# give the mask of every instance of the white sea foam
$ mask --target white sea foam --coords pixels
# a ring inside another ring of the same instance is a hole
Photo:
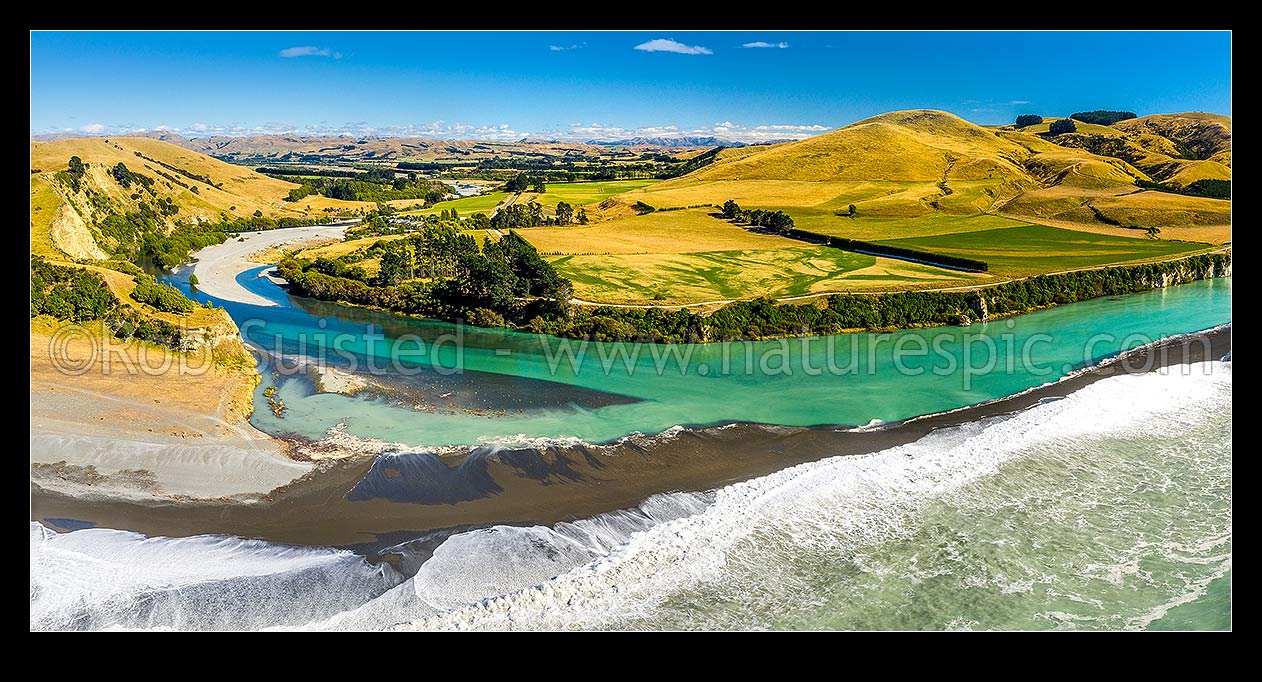
[[[104,529],[90,529],[58,534],[32,521],[30,570],[31,628],[41,630],[133,628],[216,629],[250,629],[289,622],[302,622],[317,614],[331,614],[357,606],[398,584],[403,578],[387,566],[371,566],[360,557],[344,550],[293,547],[225,536],[197,536],[184,538],[148,537],[135,533]]]
[[[661,603],[695,585],[722,579],[734,546],[758,547],[750,538],[773,531],[781,544],[803,548],[827,542],[830,550],[852,552],[905,536],[911,520],[926,503],[996,473],[1007,463],[1025,456],[1033,446],[1093,437],[1176,435],[1205,417],[1202,407],[1231,394],[1229,365],[1196,365],[1189,374],[1176,369],[1158,373],[1119,376],[1096,382],[1059,401],[1038,405],[1016,415],[937,432],[917,442],[868,456],[835,458],[798,466],[720,490],[705,511],[638,531],[614,551],[559,576],[501,596],[483,599],[467,606],[414,620],[405,629],[558,628],[614,627],[652,613]],[[501,537],[481,536],[473,540],[481,554],[488,556],[518,555],[535,538],[534,534]],[[550,542],[536,549],[538,556],[516,560],[525,566],[560,551]],[[511,580],[499,585],[479,584],[463,596],[514,587]],[[1026,584],[1016,580],[1000,587],[1008,593],[1026,592]],[[540,576],[572,559],[568,553],[564,561],[538,566]],[[471,541],[456,535],[446,542],[458,544]],[[461,592],[446,589],[444,596],[455,597]],[[1113,572],[1105,570],[1104,580],[1114,579]],[[1080,615],[1060,622],[1070,626]],[[442,609],[451,602],[431,604]]]
[[[905,580],[911,586],[952,579],[962,588],[1011,600],[1048,600],[1027,622],[1055,627],[1145,627],[1173,607],[1195,599],[1230,566],[1230,528],[1154,539],[1125,537],[1127,544],[1056,577],[1053,565],[979,565],[977,542],[989,543],[982,554],[1024,557],[1062,539],[1084,523],[1081,506],[1056,506],[1060,489],[1045,484],[1100,475],[1084,467],[1101,444],[1122,442],[1143,458],[1147,442],[1173,442],[1194,469],[1206,445],[1187,438],[1217,410],[1230,410],[1231,366],[1209,362],[1183,370],[1102,379],[1059,400],[1040,404],[1016,414],[937,431],[917,442],[865,456],[837,457],[795,467],[706,494],[676,493],[654,496],[638,508],[545,528],[499,526],[453,535],[440,545],[414,578],[404,581],[390,569],[375,569],[345,551],[290,548],[228,538],[149,539],[115,531],[82,531],[59,535],[32,523],[32,628],[301,626],[314,629],[511,629],[629,627],[653,622],[667,606],[688,614],[683,627],[704,627],[712,603],[741,609],[738,627],[772,627],[789,605],[825,613],[839,606],[809,584],[773,591],[800,578],[793,565],[812,557],[844,561],[861,575]],[[996,518],[1020,510],[1036,498],[1053,500],[1042,525],[1002,528],[989,539],[954,536],[954,528],[921,529],[927,509],[946,500],[968,513]],[[1108,590],[1131,592],[1136,585],[1163,589],[1160,605],[1122,618],[1108,616]],[[935,541],[900,565],[884,561],[885,548],[918,535],[927,531]],[[1144,556],[1211,571],[1179,573],[1154,586]],[[985,500],[970,497],[1006,470],[1010,479],[1045,487],[1008,489]],[[1182,492],[1159,468],[1145,471],[1142,490]],[[985,627],[986,611],[943,617],[940,627]],[[690,602],[701,589],[722,594],[718,602]],[[1116,501],[1087,496],[1086,505],[1113,507]],[[1101,594],[1076,589],[1083,581],[1100,585]],[[1127,513],[1145,515],[1149,510],[1135,502]],[[1031,472],[1010,474],[1018,464]],[[1129,495],[1126,487],[1107,494]]]

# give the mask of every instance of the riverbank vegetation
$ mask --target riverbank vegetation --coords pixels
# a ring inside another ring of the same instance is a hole
[[[277,269],[297,293],[321,299],[373,306],[404,313],[487,326],[503,326],[560,336],[604,341],[635,340],[669,343],[826,334],[860,330],[878,330],[974,322],[1107,295],[1120,295],[1224,274],[1231,256],[1220,253],[1191,256],[1176,260],[1038,276],[965,291],[908,291],[876,295],[836,294],[800,302],[778,302],[769,298],[730,302],[711,314],[681,309],[570,305],[573,284],[514,230],[497,242],[487,239],[481,245],[448,225],[404,238],[378,241],[369,247],[337,258],[287,259]],[[380,257],[380,271],[374,277],[354,264],[372,256]]]

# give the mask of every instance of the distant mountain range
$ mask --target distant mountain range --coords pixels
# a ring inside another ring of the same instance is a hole
[[[403,148],[444,151],[458,153],[479,147],[510,147],[514,145],[544,145],[573,150],[586,146],[611,147],[650,147],[680,149],[686,148],[737,147],[774,144],[794,141],[788,138],[752,143],[709,136],[653,137],[640,136],[614,140],[569,141],[529,136],[514,142],[498,142],[482,140],[444,140],[421,138],[359,136],[344,135],[328,136],[279,135],[186,137],[170,131],[138,131],[112,134],[56,133],[30,135],[31,142],[46,142],[85,137],[147,137],[168,142],[204,153],[216,154],[224,149],[226,154],[239,153],[244,150],[273,154],[279,152],[326,153],[332,149],[349,152],[357,147],[371,147],[384,151]]]
[[[684,137],[635,137],[608,141],[600,140],[588,140],[586,144],[606,146],[648,146],[671,147],[713,147],[717,146],[732,147],[738,147],[774,144],[795,141],[790,139],[780,139],[754,143],[723,139],[712,136]]]

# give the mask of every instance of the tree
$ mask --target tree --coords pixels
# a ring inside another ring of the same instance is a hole
[[[1016,127],[1021,128],[1042,123],[1044,119],[1039,115],[1029,114],[1018,115],[1016,119]]]
[[[1086,112],[1076,112],[1071,114],[1070,118],[1081,122],[1108,126],[1119,121],[1136,118],[1135,112],[1124,111],[1094,110]]]
[[[589,223],[589,220],[585,210],[585,208],[579,207],[577,215],[577,222],[582,225],[585,225]]]
[[[848,209],[848,217],[853,218],[856,216],[857,210],[856,206],[853,204],[849,204]]]
[[[529,218],[527,226],[534,227],[544,224],[543,211],[542,206],[538,203],[532,200],[528,205]]]
[[[415,277],[416,261],[416,251],[411,241],[402,241],[396,245],[393,245],[382,255],[379,276],[382,283],[388,286],[396,285],[405,280]]]
[[[537,193],[541,194],[546,192],[546,183],[544,177],[536,177],[531,184],[531,191]]]
[[[85,166],[79,156],[70,156],[68,167],[68,172],[73,176],[81,178],[84,174],[85,170]]]
[[[1049,134],[1056,135],[1068,133],[1073,133],[1077,130],[1076,125],[1072,119],[1058,119],[1049,125]]]
[[[724,218],[732,220],[738,217],[741,212],[740,206],[733,200],[729,198],[722,206],[722,214]]]
[[[528,177],[526,173],[522,172],[508,181],[505,185],[505,191],[512,193],[519,193],[525,190],[529,183]]]
[[[571,205],[563,201],[557,203],[555,211],[556,220],[557,224],[563,226],[571,224],[574,216],[574,210]]]
[[[129,170],[122,161],[120,162],[112,168],[111,173],[117,182],[124,188],[129,188],[132,183],[132,176]]]
[[[1158,239],[1161,231],[1158,227],[1153,226],[1149,227],[1145,230],[1147,236],[1151,239]]]
[[[257,209],[253,212],[253,214],[252,215],[257,218],[258,217],[262,217],[263,215],[262,211]]]

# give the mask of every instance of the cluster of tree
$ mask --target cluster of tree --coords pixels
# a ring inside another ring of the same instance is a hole
[[[31,316],[49,315],[59,320],[74,322],[102,320],[106,328],[118,338],[137,338],[176,349],[181,348],[182,334],[178,327],[162,320],[148,317],[128,306],[121,304],[98,274],[85,269],[48,263],[43,257],[31,258]]]
[[[152,205],[145,201],[138,202],[137,210],[125,212],[121,214],[110,212],[98,221],[97,227],[105,247],[114,254],[130,258],[139,257],[142,245],[146,240],[163,236],[167,230],[166,224],[167,218],[178,213],[178,207],[165,196]],[[111,208],[107,205],[97,207],[105,212]]]
[[[323,168],[289,168],[262,166],[255,169],[256,171],[267,175],[287,177],[294,176],[307,177],[359,178],[364,174],[359,171]],[[406,164],[398,164],[401,169]],[[390,179],[393,180],[393,170],[392,174]]]
[[[504,230],[535,227],[551,224],[551,219],[545,216],[542,205],[532,200],[527,204],[514,204],[500,208],[490,219],[490,228]]]
[[[113,308],[120,303],[98,274],[79,268],[51,264],[42,257],[36,256],[31,259],[30,273],[31,317],[46,314],[61,320],[77,322],[101,319]]]
[[[67,171],[59,171],[54,174],[55,178],[67,185],[75,192],[80,191],[82,179],[86,171],[87,165],[77,156],[71,156],[69,160]]]
[[[405,177],[396,177],[393,169],[376,169],[356,175],[352,178],[332,177],[303,177],[301,185],[288,193],[286,201],[297,201],[313,194],[319,194],[333,199],[367,201],[385,201],[405,199],[423,200],[427,206],[441,201],[454,192],[450,187],[440,182],[426,179],[410,173]]]
[[[215,183],[209,176],[201,175],[159,160],[155,159],[144,154],[140,151],[134,151],[135,156],[156,164],[180,174],[188,178],[222,190],[222,183]]]
[[[1076,112],[1071,114],[1070,118],[1084,123],[1102,125],[1108,126],[1119,121],[1136,118],[1137,116],[1134,112],[1122,111],[1097,110],[1085,112]]]
[[[872,242],[849,239],[792,228],[785,232],[786,236],[822,244],[844,250],[915,261],[951,268],[982,272],[988,271],[988,263],[979,260]]]
[[[524,204],[514,204],[500,208],[489,220],[482,214],[473,214],[466,223],[467,229],[494,229],[505,230],[555,225],[562,226],[577,224],[585,225],[590,222],[584,206],[576,208],[572,205],[562,201],[557,204],[553,216],[547,216],[544,212],[543,206],[534,201]]]
[[[529,243],[512,231],[498,241],[484,240],[480,248],[474,239],[446,224],[427,228],[404,239],[380,241],[367,249],[336,259],[301,260],[290,258],[278,265],[278,271],[298,293],[326,300],[338,300],[449,320],[464,319],[524,321],[538,315],[567,317],[573,286],[550,266]],[[380,257],[381,269],[376,278],[368,279],[357,263],[365,257]]]
[[[1141,180],[1137,180],[1136,184],[1141,187],[1165,192],[1218,199],[1231,199],[1231,180],[1209,179],[1201,179],[1184,186],[1180,186]]]
[[[1040,115],[1032,114],[1024,114],[1022,115],[1018,115],[1015,123],[1017,128],[1022,128],[1043,123],[1043,119]]]
[[[575,218],[575,214],[573,206],[563,201],[559,201],[555,208],[554,215],[554,220],[556,225],[565,226],[572,224]]]
[[[117,338],[134,338],[161,345],[174,350],[183,350],[183,333],[179,326],[154,317],[147,316],[128,306],[119,305],[104,318],[105,327]]]
[[[1077,127],[1072,119],[1059,119],[1049,124],[1049,134],[1056,135],[1076,132]]]
[[[544,176],[536,174],[533,175],[522,172],[511,178],[504,184],[504,190],[511,193],[517,193],[527,191],[542,193],[546,192],[546,180]]]
[[[661,177],[666,178],[678,177],[694,171],[706,166],[714,162],[725,147],[719,146],[702,153],[687,160],[682,163],[674,164],[673,168],[663,173]]]
[[[141,186],[147,189],[151,189],[154,182],[153,178],[143,174],[135,173],[129,170],[123,162],[120,162],[111,169],[111,174],[118,183],[124,188],[130,188],[133,183]]]
[[[722,205],[721,210],[723,217],[732,221],[766,228],[780,233],[787,234],[794,229],[794,222],[791,216],[781,210],[771,211],[759,209],[747,210],[743,209],[733,200],[729,199]]]
[[[168,234],[152,234],[145,236],[141,243],[138,254],[143,258],[147,258],[156,266],[163,269],[169,269],[187,261],[191,253],[211,245],[220,244],[227,240],[228,233],[207,225],[179,225]]]
[[[150,305],[160,311],[181,314],[191,313],[195,306],[194,302],[186,297],[177,289],[169,285],[157,282],[154,277],[146,274],[142,274],[135,277],[136,286],[129,297],[139,302]]]

